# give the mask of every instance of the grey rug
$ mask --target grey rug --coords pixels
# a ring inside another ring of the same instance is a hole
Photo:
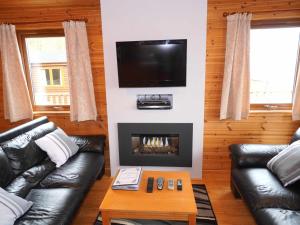
[[[196,219],[196,224],[199,225],[217,225],[217,221],[211,205],[210,201],[205,185],[195,184],[193,184],[193,189],[198,211]],[[189,223],[182,221],[176,221],[156,220],[142,220],[134,219],[136,220],[126,219],[113,219],[111,222],[112,225],[186,225]],[[94,225],[102,225],[102,219],[100,214],[99,214],[96,220]]]

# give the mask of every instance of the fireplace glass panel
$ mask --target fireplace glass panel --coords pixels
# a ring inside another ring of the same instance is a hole
[[[156,135],[146,134],[132,134],[131,138],[132,152],[135,155],[146,155],[144,154],[159,155],[163,154],[172,155],[178,155],[179,153],[179,134],[165,134],[161,135],[155,134]]]

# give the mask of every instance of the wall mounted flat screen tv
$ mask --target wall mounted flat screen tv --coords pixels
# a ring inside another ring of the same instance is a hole
[[[186,86],[186,71],[187,39],[179,39],[175,40],[166,40],[144,41],[116,42],[117,56],[118,74],[119,82],[119,87],[163,87]]]

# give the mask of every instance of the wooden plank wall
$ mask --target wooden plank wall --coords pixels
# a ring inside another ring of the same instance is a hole
[[[252,112],[247,120],[237,121],[220,121],[219,117],[221,93],[223,75],[226,37],[226,18],[222,16],[224,12],[253,12],[253,20],[300,19],[300,0],[283,0],[279,1],[269,0],[249,0],[245,1],[239,0],[228,0],[224,1],[216,0],[208,0],[208,15],[207,38],[207,56],[206,63],[205,120],[204,143],[204,162],[203,170],[229,170],[230,164],[228,145],[235,143],[287,143],[290,139],[294,131],[300,126],[300,122],[292,122],[290,112]]]
[[[225,1],[215,0],[208,0],[208,21],[206,79],[205,116],[204,157],[204,170],[227,170],[231,167],[228,155],[228,146],[233,143],[286,143],[295,129],[300,126],[299,122],[292,122],[290,112],[259,112],[251,113],[249,119],[238,122],[234,121],[219,121],[219,113],[222,81],[223,77],[225,46],[226,18],[222,16],[224,12],[248,11],[254,13],[253,20],[288,19],[300,18],[300,4],[298,0],[267,1],[261,0],[229,0]],[[40,0],[1,0],[0,5],[0,22],[12,23],[25,22],[31,22],[17,25],[17,29],[52,29],[61,28],[61,22],[37,23],[30,23],[34,22],[77,19],[88,18],[87,27],[95,90],[97,107],[99,115],[98,121],[94,122],[71,123],[67,114],[54,114],[48,113],[49,118],[56,123],[70,134],[108,134],[106,108],[102,37],[99,0],[66,0],[62,1]],[[12,124],[3,119],[3,107],[0,103],[0,131],[13,127],[20,123]],[[109,171],[109,160],[108,147],[105,152],[106,164],[106,171]],[[0,74],[0,93],[2,93],[2,74]],[[2,94],[0,94],[0,102],[3,102]],[[36,117],[44,114],[35,114]]]
[[[0,23],[7,23],[16,24],[17,29],[22,29],[26,30],[35,29],[62,29],[62,25],[60,21],[64,21],[74,19],[87,19],[87,29],[89,44],[92,68],[98,117],[97,121],[76,123],[70,121],[69,115],[66,113],[55,114],[51,113],[46,113],[50,120],[54,122],[69,134],[103,134],[108,135],[107,124],[105,85],[103,55],[102,36],[99,0],[66,0],[62,1],[42,0],[1,0],[0,5]],[[3,118],[2,76],[2,70],[0,67],[0,132],[25,122],[24,121],[12,124]],[[105,151],[106,171],[110,175],[109,163],[108,144],[107,142]],[[41,113],[34,116],[38,117],[45,114]]]

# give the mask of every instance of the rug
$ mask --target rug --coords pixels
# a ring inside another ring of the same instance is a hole
[[[199,184],[193,184],[193,190],[197,207],[198,211],[196,218],[196,224],[199,225],[217,225],[217,221],[211,205],[210,201],[205,185]],[[189,223],[182,221],[176,221],[156,220],[142,220],[134,219],[136,220],[126,219],[114,219],[111,221],[111,225],[186,225]],[[101,215],[98,215],[94,225],[102,225]]]

